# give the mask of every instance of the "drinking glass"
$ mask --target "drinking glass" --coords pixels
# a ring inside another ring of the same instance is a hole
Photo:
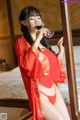
[[[51,29],[50,28],[48,32],[47,30],[47,33],[45,35],[46,38],[52,38],[54,34],[54,31]],[[45,27],[45,25],[42,21],[41,25],[40,23],[35,25],[35,27],[36,29],[40,29]]]

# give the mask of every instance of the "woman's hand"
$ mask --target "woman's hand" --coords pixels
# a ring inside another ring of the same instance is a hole
[[[36,36],[36,40],[34,42],[32,46],[34,47],[34,45],[37,49],[39,47],[40,41],[43,37],[44,35],[45,37],[45,35],[48,30],[47,28],[42,28],[38,30],[37,31]]]
[[[46,28],[42,28],[38,30],[36,36],[38,40],[41,40],[43,37],[43,35],[44,37],[48,30],[47,28]]]
[[[62,43],[63,45],[63,37],[61,37],[57,44],[57,45],[59,49],[58,58],[61,59],[62,59],[62,57],[64,53],[64,49]]]

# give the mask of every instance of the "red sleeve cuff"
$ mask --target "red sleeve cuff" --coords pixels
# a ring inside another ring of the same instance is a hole
[[[59,56],[59,59],[57,55],[58,62],[59,64],[60,72],[61,82],[65,82],[67,77],[66,71],[65,71],[63,63],[61,58]]]

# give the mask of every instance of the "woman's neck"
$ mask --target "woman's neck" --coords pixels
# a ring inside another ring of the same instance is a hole
[[[36,32],[32,32],[30,33],[34,41],[36,40]]]

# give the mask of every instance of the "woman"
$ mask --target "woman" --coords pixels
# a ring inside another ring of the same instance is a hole
[[[48,31],[48,29],[46,28],[36,29],[36,25],[40,25],[42,21],[41,15],[39,11],[39,10],[32,6],[27,6],[29,7],[25,7],[21,12],[19,18],[21,25],[21,31],[23,32],[23,36],[22,36],[16,41],[15,48],[18,61],[22,76],[23,80],[29,100],[30,107],[32,112],[33,112],[33,120],[70,120],[65,104],[61,95],[58,89],[58,82],[65,82],[66,78],[66,74],[63,68],[63,65],[61,59],[63,55],[64,52],[62,44],[63,42],[63,37],[59,40],[58,44],[59,52],[57,55],[52,50],[50,46],[47,42],[45,38],[45,36]]]

